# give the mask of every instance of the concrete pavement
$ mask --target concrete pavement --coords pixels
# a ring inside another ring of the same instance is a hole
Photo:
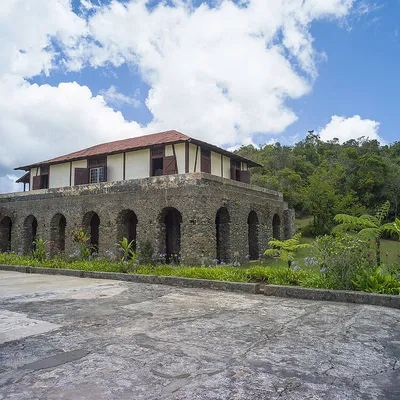
[[[304,399],[400,399],[400,310],[372,306],[287,299],[214,291],[91,279],[28,274],[0,271],[0,399]]]

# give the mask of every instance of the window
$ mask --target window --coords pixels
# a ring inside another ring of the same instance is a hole
[[[104,182],[104,167],[98,167],[94,168],[90,168],[90,183],[97,183]]]

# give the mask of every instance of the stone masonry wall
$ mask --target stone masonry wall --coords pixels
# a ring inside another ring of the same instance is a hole
[[[242,259],[249,253],[248,218],[250,212],[255,210],[258,220],[258,246],[261,256],[272,236],[272,220],[275,214],[279,215],[281,225],[279,230],[281,239],[293,235],[294,216],[283,201],[282,194],[239,182],[232,181],[203,173],[193,173],[141,179],[53,189],[48,189],[22,193],[0,195],[0,223],[6,217],[12,218],[11,249],[15,251],[19,248],[29,252],[29,227],[34,217],[37,222],[37,235],[47,240],[55,240],[54,220],[60,220],[60,214],[65,217],[65,250],[67,255],[76,249],[70,234],[72,229],[84,226],[84,217],[97,212],[100,219],[99,251],[102,255],[107,249],[115,250],[120,226],[118,215],[124,210],[133,210],[137,217],[137,241],[138,245],[147,240],[151,242],[156,253],[165,253],[165,229],[163,217],[167,209],[175,208],[181,215],[181,254],[187,263],[196,262],[203,256],[216,258],[216,214],[221,207],[225,207],[229,214],[229,240],[228,259],[232,259],[234,252]]]

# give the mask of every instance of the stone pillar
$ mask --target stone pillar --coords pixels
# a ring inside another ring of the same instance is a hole
[[[296,230],[295,225],[295,213],[294,209],[288,209],[284,210],[284,239],[289,239],[294,235]]]
[[[211,260],[215,259],[216,255],[216,242],[215,235],[216,231],[215,224],[215,216],[208,215],[203,211],[193,209],[195,210],[186,210],[181,227],[181,252],[184,264],[187,265],[199,265],[202,258],[208,258]]]

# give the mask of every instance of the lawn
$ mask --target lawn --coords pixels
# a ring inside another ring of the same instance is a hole
[[[399,264],[400,262],[400,241],[381,239],[381,262],[386,265]],[[301,268],[305,268],[306,266],[304,260],[305,257],[312,257],[315,255],[315,251],[312,247],[307,249],[302,249],[296,254],[295,259]],[[262,265],[266,266],[275,267],[287,266],[286,262],[279,259],[272,259],[271,258],[263,260]],[[312,222],[312,217],[306,217],[308,218],[296,219],[296,228],[298,230]],[[372,240],[370,244],[365,250],[366,254],[369,253],[373,256],[375,255],[375,244]],[[314,244],[315,240],[314,238],[306,237],[301,237],[301,243]],[[260,261],[251,262],[252,265],[260,265]]]

